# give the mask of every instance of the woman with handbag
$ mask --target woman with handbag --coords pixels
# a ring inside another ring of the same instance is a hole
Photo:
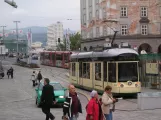
[[[112,92],[111,94],[112,87],[110,86],[106,86],[105,89],[104,94],[102,96],[102,110],[106,119],[107,120],[112,120],[113,119],[112,115],[112,111],[113,112],[115,108],[115,104],[113,103],[117,102],[116,99],[115,100],[112,96]]]
[[[91,97],[90,101],[89,102],[86,107],[87,117],[86,115],[86,120],[103,120],[103,118],[101,106],[100,101],[98,99],[98,95],[97,91],[93,90],[90,95]]]

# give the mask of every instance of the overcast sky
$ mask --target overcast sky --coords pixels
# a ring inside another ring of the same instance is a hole
[[[72,30],[80,30],[80,0],[13,0],[17,3],[18,7],[17,9],[16,9],[4,2],[4,0],[0,0],[0,26],[2,25],[6,25],[8,30],[9,29],[15,28],[15,24],[12,22],[15,20],[21,21],[21,23],[19,25],[20,28],[28,27],[33,26],[47,26],[58,21],[59,21],[63,22],[65,30],[66,28],[70,28]],[[67,19],[73,19],[72,21],[68,21]]]

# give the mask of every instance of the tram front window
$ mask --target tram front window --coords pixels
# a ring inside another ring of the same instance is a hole
[[[130,63],[119,63],[118,66],[118,81],[121,82],[125,82],[130,81],[134,82],[138,81],[138,76],[137,67],[137,63],[136,62],[132,62]]]

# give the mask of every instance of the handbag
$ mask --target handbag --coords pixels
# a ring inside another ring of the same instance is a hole
[[[66,116],[62,116],[62,120],[69,120]]]

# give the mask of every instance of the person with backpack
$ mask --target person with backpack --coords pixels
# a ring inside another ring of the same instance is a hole
[[[42,79],[41,71],[40,70],[37,76],[37,80],[39,81],[39,84]]]
[[[98,99],[98,95],[97,91],[93,90],[90,95],[91,97],[91,98],[86,107],[87,117],[86,115],[86,120],[103,120],[103,116],[104,117],[102,113],[101,104],[99,100]]]

